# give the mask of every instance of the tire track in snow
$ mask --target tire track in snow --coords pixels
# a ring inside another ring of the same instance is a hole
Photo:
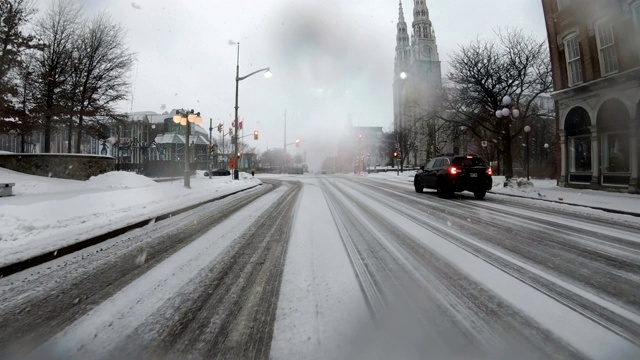
[[[227,250],[253,225],[255,220],[264,219],[266,212],[273,209],[271,204],[286,193],[285,187],[281,187],[258,199],[195,240],[157,265],[63,330],[34,352],[34,356],[44,355],[48,358],[112,358],[116,355],[128,355],[119,351],[127,350],[140,351],[146,355],[153,351],[153,333],[145,331],[139,332],[141,326],[156,326],[164,330],[167,313],[162,311],[172,301],[180,307],[182,302],[206,289],[198,288],[198,279],[208,278],[206,271],[224,258]],[[231,309],[236,314],[243,314],[240,310]],[[255,336],[256,342],[261,336]],[[192,349],[196,354],[199,349]]]
[[[371,185],[375,190],[363,190],[361,186],[351,188],[365,195],[386,206],[417,224],[430,230],[520,280],[584,316],[635,344],[640,347],[640,316],[605,299],[600,298],[558,278],[549,275],[527,264],[478,243],[476,237],[472,238],[457,231],[450,225],[439,225],[444,222],[442,216],[433,216],[433,209],[410,196],[378,186]],[[455,203],[450,207],[444,207],[435,200],[431,205],[463,218],[456,220],[452,217],[450,221],[458,221],[463,224],[471,215],[463,210],[453,210],[459,203]],[[405,199],[409,199],[419,207],[408,207],[406,203],[398,200],[398,195]],[[467,231],[481,232],[482,229],[468,225]],[[378,198],[381,192],[389,195],[383,197],[389,201]],[[497,227],[501,224],[484,224],[484,226]],[[475,210],[466,205],[467,210]],[[442,214],[436,210],[435,214]]]
[[[144,227],[113,239],[0,280],[2,287],[0,296],[0,359],[3,353],[24,352],[36,347],[53,335],[94,308],[179,250],[244,207],[273,190],[274,186],[266,184],[258,189],[192,210],[162,222]]]
[[[412,358],[420,354],[448,357],[459,355],[481,358],[503,358],[505,352],[511,351],[511,357],[526,358],[535,354],[542,356],[540,350],[545,349],[545,358],[581,358],[582,356],[564,344],[559,343],[555,337],[529,320],[493,294],[484,289],[441,257],[431,252],[394,224],[372,212],[358,199],[353,197],[341,186],[329,181],[323,181],[330,199],[337,211],[337,222],[345,221],[346,229],[364,261],[370,277],[378,279],[380,291],[386,299],[385,308],[375,310],[383,331],[394,327],[404,320],[400,327],[407,325],[407,329],[399,329],[405,335],[415,332],[422,338],[418,353],[411,354]]]
[[[162,327],[152,332],[159,331],[153,346],[158,355],[165,356],[215,359],[220,358],[267,359],[269,354],[279,294],[292,220],[301,186],[296,183],[258,219],[219,263],[205,273],[197,286],[201,290],[195,297],[185,302],[183,297],[177,297],[174,303],[178,305],[179,311],[165,321],[157,322]],[[137,332],[143,337],[148,337],[149,330],[148,326],[141,326]],[[160,312],[167,313],[173,312],[169,309]]]

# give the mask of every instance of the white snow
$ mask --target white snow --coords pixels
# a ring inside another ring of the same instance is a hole
[[[496,293],[524,313],[590,357],[600,359],[631,359],[637,356],[638,348],[632,343],[576,312],[570,311],[562,304],[472,254],[412,221],[395,211],[390,211],[388,207],[375,201],[369,196],[350,190],[350,194],[371,209],[401,228],[428,247],[457,266],[471,277]],[[430,226],[436,226],[462,237],[467,241],[479,244],[469,237],[436,223],[431,223]],[[626,315],[631,314],[602,299],[598,299],[599,304],[606,304],[609,309],[614,308],[619,313]],[[559,279],[553,279],[557,283],[566,284]],[[545,274],[545,278],[551,278],[550,274]],[[515,261],[510,257],[508,261]]]
[[[219,196],[260,184],[260,181],[243,174],[241,181],[234,181],[229,177],[217,177],[210,179],[203,177],[195,177],[191,179],[191,189],[185,189],[182,185],[182,180],[159,183],[143,176],[124,172],[112,172],[94,177],[87,181],[64,180],[23,174],[0,168],[0,181],[15,182],[14,192],[16,196],[0,198],[0,266],[16,262],[131,224]]]
[[[612,192],[601,190],[578,189],[561,187],[557,186],[557,180],[541,179],[530,179],[530,185],[505,187],[504,188],[505,176],[493,176],[493,187],[491,192],[498,194],[512,195],[525,198],[549,200],[569,204],[591,207],[596,207],[635,213],[640,213],[640,195],[635,194]],[[403,183],[413,183],[413,178],[416,172],[414,171],[406,171],[398,175],[394,172],[390,172],[364,175],[369,178],[383,181],[391,181]]]
[[[155,186],[157,183],[152,179],[129,172],[121,171],[115,171],[92,177],[86,181],[92,185],[109,188],[133,188],[140,187]]]
[[[504,187],[504,176],[494,176],[494,185],[492,192],[502,194],[515,195],[530,198],[537,198],[585,206],[591,206],[635,213],[640,213],[640,195],[624,193],[610,192],[600,190],[578,189],[559,187],[556,180],[552,180],[530,179],[533,186],[517,187]]]
[[[348,347],[355,328],[365,328],[371,324],[364,298],[322,191],[315,183],[307,178],[299,200],[286,259],[275,324],[270,357],[274,359],[327,359],[336,358],[340,350]]]
[[[254,220],[264,212],[280,197],[287,191],[285,185],[251,203],[220,224],[172,255],[60,332],[35,351],[35,355],[58,358],[101,358],[107,355],[109,351],[126,340],[134,330],[152,316],[164,317],[168,314],[158,314],[157,310],[168,300],[179,293],[189,293],[200,289],[193,289],[190,280],[209,264],[215,262],[222,252],[250,226]]]

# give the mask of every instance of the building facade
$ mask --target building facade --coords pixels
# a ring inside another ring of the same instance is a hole
[[[640,161],[638,143],[640,120],[640,0],[542,0],[551,58],[554,87],[553,98],[556,103],[556,118],[559,138],[560,168],[559,185],[633,192],[639,192],[638,172]]]
[[[124,169],[135,169],[148,160],[184,161],[185,137],[186,127],[173,122],[173,117],[176,113],[176,109],[160,114],[151,111],[133,112],[125,115],[120,121],[103,117],[85,118],[87,129],[90,125],[95,131],[84,131],[80,148],[80,153],[101,155],[114,157],[119,168]],[[0,151],[6,151],[20,153],[39,153],[44,147],[44,137],[42,131],[36,131],[23,139],[16,133],[0,134]],[[209,149],[210,142],[209,133],[203,126],[191,124],[190,129],[191,159],[201,167],[208,163],[211,156]],[[73,132],[69,135],[69,128],[63,124],[52,129],[50,147],[52,153],[72,153],[75,149],[74,145],[77,138],[77,133]]]
[[[407,132],[411,133],[410,139],[415,142],[415,155],[406,157],[420,163],[424,163],[429,154],[429,148],[435,147],[435,124],[430,123],[429,112],[434,106],[442,86],[441,69],[437,47],[435,32],[429,16],[429,12],[425,0],[413,0],[413,20],[410,33],[404,17],[402,2],[399,3],[399,17],[397,27],[393,89],[394,103],[394,130]]]

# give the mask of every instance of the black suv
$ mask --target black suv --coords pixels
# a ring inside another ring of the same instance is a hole
[[[450,195],[454,192],[459,192],[467,190],[473,192],[476,199],[483,199],[492,186],[492,169],[486,164],[484,160],[476,155],[468,155],[464,156],[454,155],[439,155],[428,162],[425,166],[421,166],[414,178],[414,185],[416,192],[422,193],[424,188],[436,189],[439,197],[446,197]]]

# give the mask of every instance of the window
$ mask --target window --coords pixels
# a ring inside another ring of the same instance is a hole
[[[432,159],[425,165],[424,169],[429,169],[433,168],[436,161],[436,159]]]
[[[563,9],[571,4],[571,0],[557,0],[558,10],[559,11]]]
[[[578,84],[582,82],[582,70],[581,66],[580,57],[579,43],[577,35],[573,35],[566,38],[564,42],[565,48],[565,53],[567,65],[568,78],[569,82],[569,86],[573,86]]]
[[[614,40],[612,28],[611,24],[600,24],[596,26],[596,37],[598,46],[601,72],[602,76],[605,76],[617,72],[618,68],[617,57]]]
[[[623,132],[619,132],[615,133],[602,134],[602,147],[603,171],[610,173],[626,173],[630,172],[630,138],[628,134]]]
[[[452,165],[457,166],[468,167],[479,166],[485,166],[486,168],[486,164],[482,158],[476,157],[469,158],[465,156],[466,157],[460,157],[454,158]]]
[[[591,172],[591,135],[587,135],[583,136],[575,136],[569,138],[569,172]]]

